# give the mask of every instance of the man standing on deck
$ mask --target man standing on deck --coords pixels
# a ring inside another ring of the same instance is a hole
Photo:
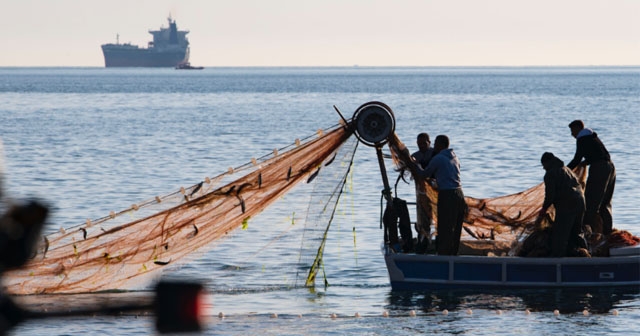
[[[423,184],[416,183],[416,214],[417,216],[415,228],[417,233],[416,253],[425,253],[429,247],[430,241],[432,218],[427,214],[431,214],[430,204],[426,195]],[[429,134],[424,132],[417,135],[417,141],[418,151],[414,152],[411,156],[415,163],[419,165],[422,169],[426,168],[433,155],[434,150],[431,146]]]
[[[419,150],[415,152],[411,155],[415,162],[421,166],[421,168],[425,169],[434,154],[433,155],[434,150],[431,146],[430,138],[428,134],[423,132],[417,136],[417,145]]]
[[[615,168],[610,158],[610,154],[595,132],[590,129],[584,127],[584,123],[580,120],[574,120],[569,125],[573,137],[576,138],[576,152],[574,157],[567,167],[573,169],[579,165],[590,165],[585,190],[586,209],[583,224],[585,229],[588,225],[593,232],[608,235],[612,232],[612,210],[611,201],[614,190],[616,177]]]
[[[429,178],[433,175],[438,186],[437,223],[438,227],[437,243],[436,241],[438,255],[457,255],[458,253],[461,233],[463,221],[468,211],[461,186],[460,173],[460,163],[453,150],[449,148],[449,138],[445,135],[438,135],[435,140],[434,149],[434,155],[425,169],[416,164],[416,169],[419,175],[424,178]]]

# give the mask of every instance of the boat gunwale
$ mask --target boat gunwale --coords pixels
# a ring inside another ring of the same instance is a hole
[[[599,275],[602,281],[587,279],[580,281],[573,279],[563,280],[564,267],[609,267],[616,266],[620,267],[637,266],[640,270],[640,254],[620,255],[605,257],[566,257],[562,258],[542,257],[533,258],[514,256],[444,255],[405,253],[395,253],[383,246],[383,252],[392,290],[440,289],[454,289],[459,288],[472,289],[518,289],[535,288],[539,289],[568,288],[584,289],[597,287],[604,288],[628,287],[634,292],[640,293],[640,278],[625,279],[620,281],[614,281],[614,272],[604,271]],[[508,279],[508,267],[513,266],[546,266],[555,268],[555,281],[539,281],[531,280],[525,281]],[[417,267],[428,267],[430,263],[446,264],[448,274],[447,278],[405,277],[405,271],[396,264],[398,262],[425,263]],[[456,265],[486,265],[494,267],[499,264],[501,280],[477,279],[460,279],[455,276]],[[612,276],[610,280],[602,276]]]
[[[621,255],[605,257],[531,257],[509,256],[490,256],[468,255],[444,255],[405,253],[394,253],[384,252],[385,258],[391,258],[395,260],[420,261],[448,261],[474,263],[504,264],[523,264],[546,265],[550,264],[571,265],[609,264],[635,260],[640,264],[640,254],[628,255]]]

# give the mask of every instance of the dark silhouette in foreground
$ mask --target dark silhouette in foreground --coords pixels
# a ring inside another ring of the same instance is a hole
[[[155,288],[155,297],[152,303],[142,303],[112,306],[99,306],[88,309],[76,309],[61,311],[32,311],[22,308],[6,293],[0,293],[0,335],[4,335],[18,324],[35,319],[53,318],[69,316],[90,316],[95,314],[116,315],[128,311],[151,311],[155,313],[157,331],[161,333],[192,332],[201,331],[200,315],[201,315],[199,298],[203,291],[203,285],[196,283],[172,282],[160,281]],[[9,207],[0,218],[0,276],[5,270],[22,267],[34,254],[36,243],[39,239],[49,211],[48,207],[37,201],[30,201]]]

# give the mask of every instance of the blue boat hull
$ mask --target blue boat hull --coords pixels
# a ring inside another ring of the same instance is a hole
[[[391,284],[393,290],[449,289],[461,288],[466,289],[475,288],[490,289],[513,288],[582,288],[605,287],[629,287],[634,291],[640,293],[640,255],[633,255],[592,258],[542,258],[463,256],[447,256],[404,254],[396,254],[385,250],[385,259]]]

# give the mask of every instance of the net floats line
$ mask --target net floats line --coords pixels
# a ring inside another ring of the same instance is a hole
[[[313,318],[346,319],[357,318],[380,318],[378,317],[391,318],[416,317],[441,315],[444,316],[455,313],[469,315],[474,315],[473,309],[467,309],[463,311],[450,311],[444,308],[443,310],[429,313],[419,313],[415,310],[410,310],[407,312],[391,312],[387,310],[383,310],[380,314],[363,314],[356,312],[350,315],[333,313],[327,314],[311,313],[313,314],[291,313],[260,313],[238,314],[227,314],[220,312],[216,315],[219,319],[249,317],[266,317],[274,319],[279,318],[287,319],[308,317]],[[487,310],[487,314],[502,315],[516,313],[528,316],[534,313],[529,309],[514,311],[506,311],[498,309],[496,310]],[[592,314],[587,308],[582,311],[563,315],[581,315],[587,317],[593,315],[607,315],[605,314]],[[545,311],[535,313],[541,314],[552,314],[556,316],[562,315],[557,308],[551,312]],[[617,309],[613,309],[606,314],[617,317],[620,313]]]

